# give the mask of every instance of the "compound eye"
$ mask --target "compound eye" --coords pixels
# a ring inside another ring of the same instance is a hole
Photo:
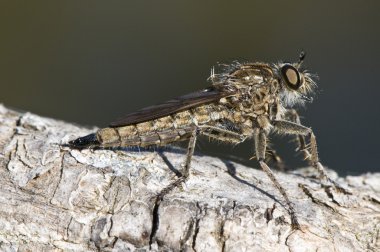
[[[296,90],[302,85],[300,75],[297,69],[291,65],[287,64],[281,68],[281,72],[283,80],[284,80],[288,87],[294,90]]]

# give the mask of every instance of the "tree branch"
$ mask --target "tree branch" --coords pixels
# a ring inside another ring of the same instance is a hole
[[[380,174],[365,174],[355,177],[337,178],[338,182],[351,190],[354,195],[345,195],[323,185],[313,177],[315,173],[308,167],[292,173],[275,172],[277,177],[290,195],[298,215],[302,230],[295,231],[291,229],[289,217],[282,198],[262,171],[216,158],[197,155],[193,158],[189,181],[160,198],[160,192],[176,179],[175,169],[185,160],[183,153],[176,151],[152,152],[97,150],[74,150],[60,145],[94,131],[82,128],[60,121],[44,118],[28,113],[22,114],[0,106],[0,251],[68,251],[124,251],[138,248],[155,251],[245,251],[374,251],[380,247]]]

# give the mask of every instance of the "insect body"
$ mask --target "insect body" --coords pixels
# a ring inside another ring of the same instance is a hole
[[[200,91],[179,97],[162,104],[146,108],[128,115],[93,134],[73,140],[68,144],[75,148],[114,147],[164,145],[179,141],[188,140],[189,142],[186,160],[182,174],[183,178],[188,178],[191,159],[193,154],[197,136],[202,135],[222,141],[236,144],[252,138],[255,144],[255,154],[262,168],[285,198],[294,228],[299,228],[295,211],[286,193],[266,163],[267,139],[268,134],[275,133],[294,135],[297,139],[300,149],[313,166],[320,172],[321,177],[338,186],[335,182],[328,178],[318,158],[316,140],[311,129],[300,124],[299,118],[293,107],[309,100],[313,90],[316,86],[309,73],[301,68],[304,57],[302,52],[299,61],[293,64],[287,63],[270,64],[260,63],[235,63],[226,67],[222,73],[216,75],[213,70],[210,77],[212,86]],[[310,138],[310,152],[306,147],[306,137]]]

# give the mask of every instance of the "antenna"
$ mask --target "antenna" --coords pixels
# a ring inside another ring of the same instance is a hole
[[[306,53],[302,50],[299,55],[299,60],[297,64],[297,68],[299,68],[302,64],[306,56]]]

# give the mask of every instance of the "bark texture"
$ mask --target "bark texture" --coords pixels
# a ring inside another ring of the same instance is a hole
[[[176,179],[175,175],[184,159],[184,154],[175,151],[151,152],[96,150],[74,150],[60,145],[94,131],[59,121],[45,118],[29,113],[22,114],[8,109],[0,105],[0,251],[7,251],[376,251],[380,250],[380,173],[337,178],[334,172],[328,171],[339,183],[352,191],[352,195],[342,194],[329,187],[322,185],[315,177],[315,172],[308,168],[289,173],[275,172],[278,178],[289,194],[297,212],[302,230],[292,231],[289,217],[282,198],[262,171],[212,157],[196,155],[193,160],[190,178],[185,184],[169,192],[161,200],[158,196],[161,191]]]

